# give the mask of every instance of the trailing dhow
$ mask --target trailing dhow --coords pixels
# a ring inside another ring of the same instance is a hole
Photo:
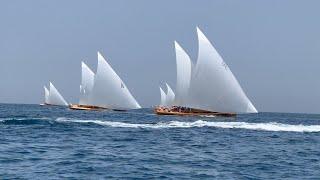
[[[68,106],[68,104],[59,92],[51,82],[49,84],[49,91],[45,85],[44,87],[44,91],[45,99],[44,104],[40,104],[43,105],[51,105],[64,106]]]
[[[100,52],[98,52],[98,62],[96,74],[82,61],[82,73],[80,89],[80,97],[79,104],[70,106],[71,109],[80,110],[94,110],[103,109],[122,110],[137,109],[142,107],[139,104],[129,91],[125,84],[117,74],[107,62]]]
[[[166,98],[167,96],[162,89],[160,89],[161,97],[161,105],[155,108],[155,113],[161,115],[211,115],[234,116],[238,113],[257,113],[257,110],[248,98],[230,69],[210,42],[197,26],[197,31],[199,47],[198,52],[198,59],[194,66],[189,56],[177,42],[175,42],[175,47],[177,71],[177,78],[176,91],[173,104],[167,104]],[[169,93],[170,89],[167,87]]]
[[[70,108],[76,110],[92,110],[105,109],[105,108],[92,105],[90,101],[89,102],[90,95],[92,91],[94,83],[94,77],[95,75],[93,71],[83,62],[81,64],[81,78],[80,91],[79,104],[75,105],[70,105]]]
[[[160,91],[161,99],[160,106],[167,107],[165,106],[170,106],[174,105],[175,95],[171,87],[166,83],[167,93],[165,93],[163,89],[160,86]]]

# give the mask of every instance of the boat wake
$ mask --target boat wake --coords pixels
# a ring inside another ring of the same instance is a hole
[[[177,128],[188,128],[211,127],[217,128],[238,129],[258,130],[267,131],[273,131],[296,132],[320,132],[320,125],[303,125],[301,124],[297,125],[283,124],[274,122],[262,123],[235,122],[214,122],[199,120],[192,122],[171,121],[167,122],[162,122],[151,124],[152,123],[146,124],[129,123],[121,122],[108,121],[94,120],[84,120],[64,118],[57,118],[56,120],[57,122],[76,123],[90,123],[97,124],[103,126],[122,128],[143,128],[154,129]]]

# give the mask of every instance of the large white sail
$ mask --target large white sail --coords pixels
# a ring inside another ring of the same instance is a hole
[[[170,106],[174,105],[175,95],[175,94],[169,85],[166,83],[167,91],[165,104],[168,106]]]
[[[191,76],[192,64],[189,56],[177,42],[175,40],[176,63],[177,69],[177,76],[176,93],[175,104],[179,106],[187,106],[188,94],[190,83]]]
[[[102,55],[98,51],[98,62],[97,71],[94,78],[94,83],[91,95],[90,96],[90,104],[102,107],[113,109],[121,109],[119,110],[133,109],[142,108],[131,94],[124,83],[112,68],[106,61]]]
[[[253,113],[257,113],[256,109],[247,97],[243,91],[234,75],[213,46],[201,31],[198,27],[197,29],[198,39],[199,43],[198,60],[191,78],[190,90],[189,92],[191,100],[190,105],[191,107],[205,110],[223,112]]]
[[[48,104],[53,105],[69,106],[68,105],[68,104],[62,96],[50,81],[49,93]]]
[[[44,100],[45,104],[49,104],[49,91],[45,85],[44,87],[45,95],[44,93],[45,97],[45,102]]]
[[[83,62],[81,63],[82,73],[81,79],[80,92],[80,97],[79,104],[84,105],[90,105],[89,100],[90,94],[92,90],[94,83],[94,74],[92,70]]]
[[[166,106],[166,95],[162,88],[160,87],[159,86],[160,90],[160,101],[161,99],[160,104],[162,106]]]

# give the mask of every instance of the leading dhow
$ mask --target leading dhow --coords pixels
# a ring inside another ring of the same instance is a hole
[[[98,62],[96,74],[94,74],[86,64],[82,62],[82,77],[80,89],[80,98],[79,105],[71,105],[70,107],[71,109],[84,110],[108,109],[117,110],[122,110],[137,109],[142,107],[139,104],[129,91],[125,84],[117,74],[107,62],[100,52],[98,52]]]
[[[92,105],[92,103],[90,100],[90,96],[93,88],[94,82],[94,77],[95,75],[93,71],[83,62],[81,64],[81,78],[80,91],[79,104],[71,105],[70,106],[71,109],[78,110],[92,110],[105,109],[105,108]]]
[[[51,105],[64,106],[68,106],[68,104],[59,92],[51,82],[49,84],[49,91],[46,86],[44,86],[45,96],[45,100],[44,104],[41,105]]]
[[[197,26],[197,31],[199,47],[198,52],[198,58],[195,66],[191,61],[189,56],[177,42],[175,42],[175,47],[177,70],[177,77],[176,92],[173,106],[159,106],[155,108],[155,113],[162,115],[211,115],[234,116],[238,113],[257,113],[257,110],[245,94],[237,80],[227,65],[217,51],[198,27]],[[164,96],[163,89],[160,95]],[[161,97],[162,101],[164,101],[165,97]]]

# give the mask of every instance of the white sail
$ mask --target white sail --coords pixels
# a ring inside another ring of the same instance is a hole
[[[252,104],[243,91],[238,82],[229,68],[215,49],[198,27],[197,30],[199,45],[198,60],[194,71],[192,75],[190,89],[189,93],[191,98],[191,102],[190,100],[191,107],[205,110],[223,112],[253,113],[257,112],[256,108]]]
[[[47,86],[44,86],[45,96],[45,102],[44,100],[45,104],[50,104],[48,103],[49,101],[49,90],[45,87]]]
[[[128,109],[134,109],[141,108],[139,104],[131,94],[124,83],[112,68],[106,61],[102,55],[98,51],[98,62],[97,71],[94,78],[94,83],[91,95],[90,96],[90,104],[102,107],[113,109],[119,109],[123,110]]]
[[[170,86],[166,83],[167,91],[166,98],[164,99],[166,99],[165,103],[167,106],[171,106],[174,105],[175,95],[173,91]]]
[[[177,76],[176,93],[175,104],[179,106],[187,106],[188,92],[190,86],[191,72],[192,68],[192,64],[189,56],[177,42],[175,41],[176,62],[177,70]]]
[[[166,95],[162,88],[160,86],[160,99],[161,97],[160,105],[162,106],[166,106]]]
[[[68,104],[58,91],[50,81],[49,93],[48,104],[55,105],[68,106]]]
[[[91,93],[93,87],[94,81],[94,74],[92,70],[83,62],[81,63],[82,71],[81,81],[80,90],[80,97],[79,104],[84,105],[90,105],[89,102],[90,93]]]

